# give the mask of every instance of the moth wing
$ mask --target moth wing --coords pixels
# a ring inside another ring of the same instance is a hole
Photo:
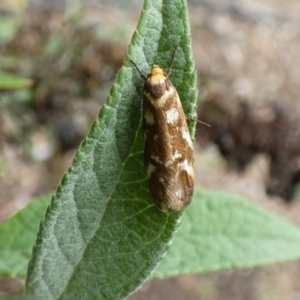
[[[144,105],[143,109],[144,113],[144,158],[147,176],[149,181],[149,187],[156,205],[163,210],[170,208],[174,210],[181,210],[190,203],[193,192],[194,175],[192,166],[193,162],[193,148],[188,129],[184,112],[177,92],[170,81],[168,82],[169,92],[158,100],[151,99],[150,95],[144,95]],[[159,101],[165,105],[158,106],[153,105],[153,101]]]

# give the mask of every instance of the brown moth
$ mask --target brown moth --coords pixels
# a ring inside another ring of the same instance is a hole
[[[190,203],[193,193],[194,184],[193,153],[193,144],[189,132],[184,111],[178,93],[169,78],[171,67],[166,74],[157,64],[153,66],[150,74],[146,76],[142,74],[134,62],[132,62],[145,82],[143,93],[143,118],[144,140],[144,162],[146,173],[149,183],[149,188],[154,199],[155,204],[159,209],[164,210],[170,209],[176,211],[181,211]],[[175,51],[172,58],[173,63]]]

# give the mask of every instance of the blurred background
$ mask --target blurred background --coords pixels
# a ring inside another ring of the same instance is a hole
[[[197,128],[195,150],[196,185],[209,188],[220,189],[246,197],[250,201],[299,225],[300,197],[300,104],[299,100],[300,72],[300,2],[293,0],[188,0],[193,47],[199,86],[198,119],[211,124],[210,129],[200,123]],[[143,1],[133,0],[116,1],[92,0],[71,1],[55,0],[0,0],[0,222],[28,204],[32,199],[55,189],[62,175],[71,163],[75,152],[105,100],[116,75],[124,60],[132,34],[138,21]],[[148,280],[129,300],[145,299],[150,300],[172,299],[177,300],[300,300],[300,267],[298,262],[294,262],[241,271],[228,271],[197,275],[189,275],[163,280]],[[22,293],[24,281],[17,279],[0,278],[0,295]]]

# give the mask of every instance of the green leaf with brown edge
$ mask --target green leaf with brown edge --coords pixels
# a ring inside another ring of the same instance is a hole
[[[177,48],[175,59],[170,77],[177,89],[187,115],[194,117],[196,98],[196,75],[192,58],[189,23],[186,2],[182,0],[147,0],[145,4],[137,29],[134,34],[125,63],[119,72],[115,83],[105,104],[76,155],[71,167],[62,180],[41,225],[37,240],[29,266],[26,285],[27,293],[47,299],[122,299],[134,291],[152,272],[166,251],[178,226],[181,213],[165,213],[158,210],[154,205],[149,192],[143,164],[143,140],[140,126],[141,116],[141,98],[143,81],[128,59],[132,59],[144,73],[148,73],[153,63],[160,64],[165,70],[169,67],[173,50]],[[194,135],[194,122],[190,122],[191,135]]]

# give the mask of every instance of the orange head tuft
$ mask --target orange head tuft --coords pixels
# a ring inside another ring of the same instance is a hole
[[[152,68],[150,76],[153,77],[151,76],[156,76],[161,77],[159,76],[164,76],[164,72],[163,71],[160,67],[161,66],[156,65],[155,64]]]

